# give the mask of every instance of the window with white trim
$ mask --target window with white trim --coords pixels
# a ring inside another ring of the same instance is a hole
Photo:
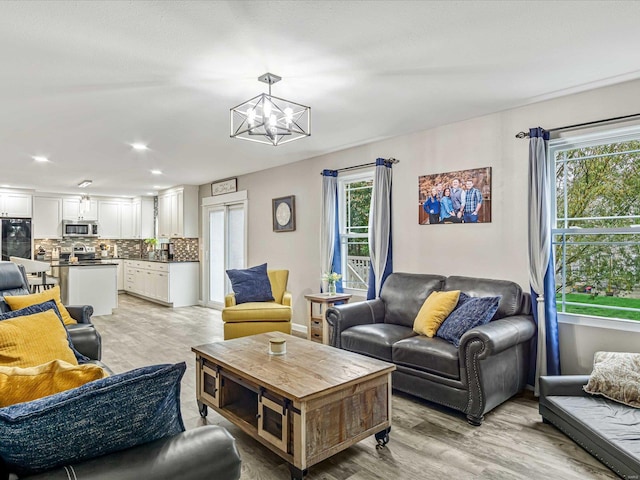
[[[342,266],[342,281],[344,289],[359,290],[367,290],[368,284],[370,260],[368,236],[369,230],[369,214],[374,175],[373,170],[356,174],[340,176],[338,181],[340,226],[340,239]]]
[[[559,312],[589,316],[640,321],[640,128],[630,128],[587,136],[550,141],[550,157],[555,174],[556,195],[552,202],[552,211],[556,213],[552,231],[555,261],[557,307]]]

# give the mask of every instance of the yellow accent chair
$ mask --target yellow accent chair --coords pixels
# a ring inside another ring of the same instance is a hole
[[[225,296],[225,307],[222,311],[222,319],[224,323],[224,339],[227,340],[267,332],[276,331],[291,334],[292,302],[291,292],[286,291],[289,274],[289,270],[266,270],[270,282],[274,301],[264,302],[251,302],[236,304],[235,294],[229,294]]]

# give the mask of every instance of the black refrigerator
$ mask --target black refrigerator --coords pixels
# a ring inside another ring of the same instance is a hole
[[[1,219],[1,248],[3,261],[9,261],[11,256],[32,259],[32,242],[31,219],[7,218]]]

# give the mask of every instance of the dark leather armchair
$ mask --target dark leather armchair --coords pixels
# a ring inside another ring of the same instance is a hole
[[[91,322],[91,317],[93,313],[93,307],[88,305],[82,306],[66,306],[69,313],[79,324],[66,326],[69,332],[74,346],[79,352],[93,360],[98,361],[101,359],[101,339],[99,334]],[[4,300],[4,296],[17,295],[26,295],[31,293],[24,267],[11,262],[0,262],[0,312],[5,312],[10,310]]]
[[[57,468],[34,476],[22,477],[37,480],[66,480],[73,478],[88,480],[173,480],[179,478],[183,480],[205,480],[216,478],[233,480],[240,478],[241,462],[233,437],[221,426],[204,426],[152,442],[72,465],[68,468]],[[71,316],[78,321],[77,325],[67,326],[76,349],[98,364],[101,357],[101,337],[91,322],[92,306],[72,306],[67,308]],[[10,262],[0,262],[0,311],[7,311],[8,307],[3,299],[4,295],[16,295],[29,294],[28,282],[22,267]],[[0,480],[6,480],[9,474],[0,457]],[[37,448],[37,439],[34,439],[34,448]]]
[[[327,320],[332,328],[331,342],[333,346],[395,363],[398,368],[393,374],[393,388],[463,412],[471,425],[481,425],[485,413],[525,388],[528,371],[530,343],[535,334],[535,324],[530,312],[530,296],[513,282],[478,278],[421,274],[395,273],[388,277],[378,299],[333,307],[327,310]],[[435,290],[460,290],[471,296],[502,296],[497,312],[490,323],[472,329],[463,334],[459,348],[440,338],[417,335],[412,328],[417,313],[428,296]]]

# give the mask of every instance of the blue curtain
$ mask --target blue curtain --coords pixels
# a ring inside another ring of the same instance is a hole
[[[378,157],[376,164],[372,194],[369,222],[369,232],[370,266],[367,299],[377,298],[387,277],[393,271],[391,198],[392,186],[392,162]]]
[[[338,195],[337,180],[338,172],[335,170],[323,170],[322,208],[321,217],[321,266],[322,274],[334,272],[342,275],[339,220],[338,207]],[[336,291],[342,293],[343,287],[341,279],[336,285]]]
[[[535,367],[535,372],[529,375],[535,387],[535,394],[539,394],[539,377],[546,375],[560,375],[560,360],[557,315],[555,293],[555,270],[551,237],[551,195],[556,194],[552,176],[550,159],[547,158],[549,133],[541,128],[530,129],[529,158],[529,183],[528,187],[529,199],[529,248],[530,280],[532,296],[532,308],[537,326],[537,340],[532,350],[531,365]]]

